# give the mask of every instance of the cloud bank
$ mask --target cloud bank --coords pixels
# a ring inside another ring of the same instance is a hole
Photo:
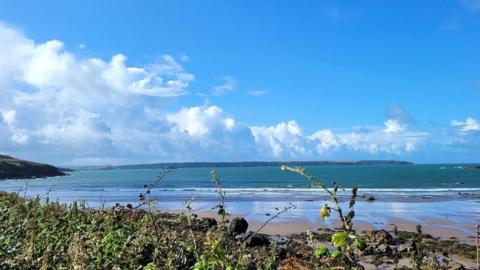
[[[339,129],[323,127],[307,133],[295,119],[266,126],[248,126],[237,120],[223,108],[214,105],[183,107],[173,111],[166,110],[165,103],[188,94],[189,87],[196,78],[182,66],[190,59],[183,54],[178,61],[170,55],[164,55],[160,61],[137,66],[129,65],[127,55],[115,54],[109,59],[79,56],[68,50],[66,45],[57,39],[38,44],[15,28],[0,23],[0,142],[0,152],[37,160],[69,165],[111,164],[166,161],[276,160],[335,159],[350,157],[373,158],[395,157],[400,158],[415,152],[430,140],[431,133],[413,129],[408,126],[411,116],[400,107],[390,108],[385,121],[376,125],[365,125]],[[472,116],[462,120],[453,120],[447,128],[450,133],[445,145],[449,147],[464,147],[468,145],[478,145],[480,125]],[[222,83],[213,89],[213,95],[223,95],[235,90],[236,80],[228,76],[222,78]],[[250,95],[265,95],[267,91],[249,91]]]

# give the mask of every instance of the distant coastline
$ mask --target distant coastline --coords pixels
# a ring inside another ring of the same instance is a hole
[[[10,156],[4,155],[0,155],[0,180],[15,179],[28,179],[49,177],[58,176],[62,176],[66,175],[63,171],[69,171],[65,169],[61,169],[51,165],[33,162],[15,158]]]
[[[301,167],[316,166],[343,165],[347,166],[364,165],[412,165],[412,162],[395,160],[354,160],[350,161],[253,161],[231,162],[174,162],[160,163],[146,164],[124,165],[85,166],[74,167],[74,169],[94,170],[117,169],[168,169],[191,168],[208,168],[245,167],[278,167],[284,164],[287,164],[291,166],[303,166]]]

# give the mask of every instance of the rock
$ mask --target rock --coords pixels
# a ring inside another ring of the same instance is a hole
[[[376,198],[370,195],[367,195],[363,196],[364,200],[367,201],[375,201],[376,199]]]
[[[247,247],[254,247],[265,246],[269,246],[270,244],[269,236],[265,234],[261,234],[250,232],[249,232],[246,237],[246,243]]]
[[[217,221],[213,218],[209,217],[204,217],[206,218],[202,218],[202,221],[206,224],[208,228],[211,228],[217,225]]]
[[[416,247],[414,246],[412,241],[409,241],[405,244],[403,244],[398,247],[398,251],[401,253],[408,253],[413,250],[415,250]]]
[[[287,253],[285,248],[284,247],[280,247],[278,248],[277,249],[277,258],[280,260],[282,260],[286,258]]]
[[[382,244],[378,246],[377,245],[376,251],[377,249],[377,252],[388,255],[391,255],[392,254],[392,250],[391,247],[386,244]]]
[[[248,222],[243,218],[234,218],[231,222],[229,227],[229,231],[234,235],[237,235],[242,234],[246,232],[248,228]]]
[[[390,245],[394,244],[394,240],[390,233],[387,231],[383,229],[381,230],[376,230],[368,232],[367,235],[368,242],[372,243],[375,245],[373,246],[378,246],[382,244],[385,244]]]

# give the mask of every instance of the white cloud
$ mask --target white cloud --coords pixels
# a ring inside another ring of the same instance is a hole
[[[413,132],[407,131],[406,126],[401,124],[396,121],[385,121],[385,128],[378,126],[369,127],[368,129],[355,130],[351,132],[335,133],[330,129],[323,129],[315,132],[308,136],[304,136],[301,131],[301,127],[294,121],[290,121],[288,124],[284,123],[269,127],[251,127],[252,133],[258,146],[269,151],[275,158],[284,157],[317,157],[334,152],[361,152],[371,154],[379,154],[383,153],[400,155],[399,154],[415,151],[418,145],[423,142],[428,134],[421,132]],[[310,151],[316,149],[316,155]]]
[[[288,158],[301,158],[309,155],[309,150],[305,147],[305,143],[301,128],[296,121],[290,121],[287,123],[280,123],[274,126],[264,127],[257,126],[255,127],[250,127],[251,131],[256,143],[262,150],[266,150],[272,157],[277,158],[287,157]]]
[[[213,95],[220,96],[228,93],[234,91],[237,84],[236,80],[233,77],[229,76],[225,76],[220,79],[224,82],[222,84],[218,85],[213,88]]]
[[[252,96],[262,96],[268,94],[268,91],[266,90],[257,90],[253,91],[248,91],[248,94]]]
[[[306,135],[297,121],[282,122],[272,125],[247,127],[216,105],[194,106],[173,110],[169,97],[185,95],[194,78],[171,55],[164,55],[160,62],[134,66],[127,64],[127,57],[122,54],[113,55],[111,59],[85,58],[68,51],[62,41],[53,40],[37,44],[13,28],[0,23],[0,151],[11,153],[33,153],[36,159],[63,164],[108,163],[133,163],[159,161],[249,160],[260,159],[321,159],[325,157],[350,157],[352,153],[365,158],[383,154],[399,155],[416,151],[429,135],[423,132],[409,130],[401,116],[405,113],[395,110],[386,123],[364,128],[352,128],[342,129],[324,128]],[[480,127],[476,119],[468,118],[464,121],[452,121],[451,125],[463,132],[478,131]],[[233,77],[223,77],[224,83],[214,88],[215,94],[224,94],[234,90],[236,83]],[[254,95],[266,94],[262,91],[249,91]],[[463,145],[466,136],[461,134]]]
[[[204,136],[210,134],[212,128],[218,128],[226,130],[230,130],[234,129],[236,124],[234,119],[229,117],[224,116],[223,110],[216,106],[212,106],[208,107],[198,107],[184,108],[177,112],[172,114],[167,114],[166,119],[168,122],[174,124],[173,130],[179,132],[185,132],[192,136]]]
[[[308,137],[309,140],[313,141],[317,141],[316,147],[317,151],[321,154],[330,150],[337,148],[342,144],[339,138],[329,129],[324,129],[322,130],[316,131],[316,132]]]
[[[4,77],[3,82],[7,80],[16,83],[24,83],[37,88],[39,92],[53,89],[59,94],[67,94],[67,92],[79,92],[91,90],[100,90],[109,93],[116,91],[125,94],[138,94],[152,96],[166,97],[184,95],[190,82],[194,80],[194,76],[184,71],[182,67],[169,55],[164,55],[162,63],[149,64],[142,67],[130,67],[126,65],[126,57],[120,54],[116,55],[108,62],[95,58],[78,59],[71,53],[65,50],[65,46],[61,41],[53,40],[38,44],[26,38],[19,32],[0,23],[0,51],[9,53],[0,58],[0,78]]]
[[[6,111],[1,113],[2,119],[3,117],[3,121],[7,126],[7,128],[11,134],[10,138],[13,143],[21,145],[25,144],[28,142],[29,136],[25,134],[24,130],[20,128],[17,128],[16,123],[17,123],[16,116],[16,111],[14,110],[9,110],[11,111]]]
[[[11,111],[2,112],[1,114],[4,122],[9,126],[14,126],[14,125],[16,121],[16,111],[14,110],[9,110]]]
[[[386,133],[397,134],[395,133],[400,133],[406,130],[407,128],[408,127],[404,124],[402,124],[398,121],[396,120],[390,119],[384,122],[385,127],[383,131]]]
[[[475,119],[471,117],[467,117],[465,121],[452,120],[449,124],[453,127],[459,128],[461,132],[480,131],[480,123]]]

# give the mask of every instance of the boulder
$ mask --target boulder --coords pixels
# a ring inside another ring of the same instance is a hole
[[[270,241],[269,236],[265,234],[261,234],[250,232],[249,232],[245,238],[246,240],[246,245],[249,247],[253,247],[268,246],[270,245]]]
[[[368,242],[372,243],[374,246],[378,246],[382,244],[392,245],[395,242],[393,238],[389,232],[383,229],[381,230],[376,230],[368,232],[367,235]]]
[[[230,223],[229,230],[233,235],[237,235],[242,234],[246,232],[248,228],[248,222],[243,218],[234,218]]]
[[[213,218],[209,217],[204,217],[206,218],[202,218],[202,220],[206,225],[209,228],[211,228],[217,225],[217,221]]]

